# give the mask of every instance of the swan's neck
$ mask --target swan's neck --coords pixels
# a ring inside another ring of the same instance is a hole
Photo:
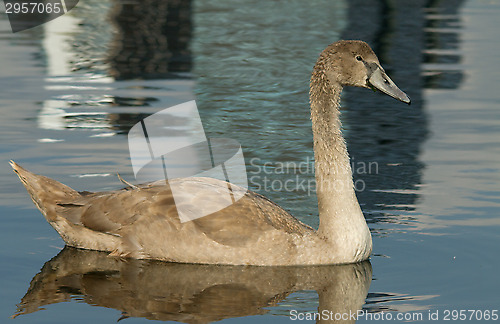
[[[320,223],[318,231],[319,235],[338,243],[349,249],[351,245],[357,250],[358,243],[364,244],[369,242],[358,242],[367,240],[369,236],[369,231],[355,194],[349,157],[342,133],[339,107],[340,97],[342,86],[329,81],[320,63],[318,63],[313,72],[310,91],[311,114],[314,142],[315,167]],[[371,237],[369,241],[371,250]]]

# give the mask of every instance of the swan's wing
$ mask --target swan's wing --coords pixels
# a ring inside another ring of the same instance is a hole
[[[135,188],[128,188],[113,192],[89,194],[83,193],[79,199],[59,204],[61,215],[75,224],[80,225],[95,231],[118,235],[126,233],[133,233],[133,226],[139,224],[148,226],[154,226],[161,222],[161,226],[172,231],[189,231],[188,235],[198,235],[203,234],[219,243],[232,246],[240,246],[257,239],[267,231],[276,230],[303,235],[313,230],[299,221],[273,202],[261,195],[248,190],[236,203],[211,214],[182,224],[180,220],[171,188],[163,182],[146,185]],[[207,188],[216,192],[227,190],[227,183],[219,180],[206,178],[189,178],[173,180],[179,185],[179,181],[186,192],[198,192],[194,189],[205,186],[200,195],[192,194],[189,200],[184,202],[194,208],[204,208],[203,204],[211,204],[203,196]],[[244,190],[233,185],[235,190]]]
[[[234,190],[244,190],[245,194],[237,201],[233,204],[219,211],[207,216],[192,221],[200,231],[212,239],[222,244],[237,246],[243,245],[250,241],[256,240],[267,231],[283,231],[287,233],[295,233],[301,235],[314,231],[310,227],[302,223],[292,216],[282,208],[265,197],[249,190],[247,191],[241,188],[231,185]],[[227,183],[217,180],[211,179],[213,186],[227,186]]]
[[[82,196],[76,199],[62,203],[58,203],[59,209],[58,214],[76,225],[80,225],[92,230],[105,233],[116,234],[119,229],[132,224],[141,216],[148,217],[148,210],[150,209],[147,202],[158,200],[158,197],[154,197],[151,192],[144,190],[136,190],[129,188],[116,191],[97,193],[81,193]]]

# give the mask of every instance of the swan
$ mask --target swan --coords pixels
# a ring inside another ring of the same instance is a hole
[[[318,231],[299,221],[279,206],[260,194],[248,190],[237,202],[213,214],[184,223],[180,222],[169,185],[164,180],[107,192],[79,192],[52,179],[31,173],[13,161],[9,161],[38,208],[68,246],[84,249],[106,251],[112,256],[127,258],[148,259],[185,263],[272,266],[337,264],[354,263],[368,259],[372,250],[372,238],[355,194],[346,144],[342,135],[339,106],[341,92],[344,86],[371,88],[408,104],[410,100],[386,74],[373,50],[364,41],[342,40],[331,44],[322,51],[313,69],[310,84],[310,105],[314,143],[315,171],[320,221]],[[227,189],[227,182],[209,178],[184,178],[169,180],[170,184],[174,182],[189,191],[194,191],[201,186],[215,190]],[[191,203],[197,207],[196,197]]]

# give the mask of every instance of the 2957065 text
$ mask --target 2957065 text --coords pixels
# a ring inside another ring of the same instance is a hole
[[[498,310],[490,310],[468,309],[452,309],[446,309],[440,312],[438,311],[431,313],[429,319],[434,320],[442,319],[444,321],[482,321],[480,320],[488,321],[490,320],[495,321],[499,319]],[[439,317],[442,313],[442,318]],[[435,318],[431,317],[433,314]]]
[[[60,13],[64,11],[64,9],[61,2],[55,2],[53,3],[49,2],[45,3],[41,2],[6,2],[5,5],[6,13],[9,14],[52,14],[52,13],[56,14]]]

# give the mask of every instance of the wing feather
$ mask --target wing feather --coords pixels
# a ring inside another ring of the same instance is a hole
[[[121,190],[103,193],[88,193],[73,201],[59,203],[61,210],[59,214],[74,223],[95,231],[117,235],[124,235],[135,222],[148,222],[154,227],[154,223],[160,221],[165,228],[169,228],[173,231],[185,230],[194,230],[221,244],[232,246],[241,246],[257,239],[267,231],[274,230],[280,230],[301,235],[311,232],[313,229],[299,221],[283,209],[265,197],[249,190],[236,202],[225,208],[206,216],[192,220],[192,224],[188,226],[180,222],[173,195],[170,186],[163,181],[135,187],[129,187]],[[227,191],[227,182],[208,178],[186,178],[173,180],[182,184],[184,189],[196,192],[193,188],[197,188],[201,185],[212,189],[217,192]],[[208,203],[203,194],[207,191],[203,189],[199,195],[193,194],[189,203],[194,208],[199,208]],[[235,190],[246,190],[237,186],[232,185]]]

